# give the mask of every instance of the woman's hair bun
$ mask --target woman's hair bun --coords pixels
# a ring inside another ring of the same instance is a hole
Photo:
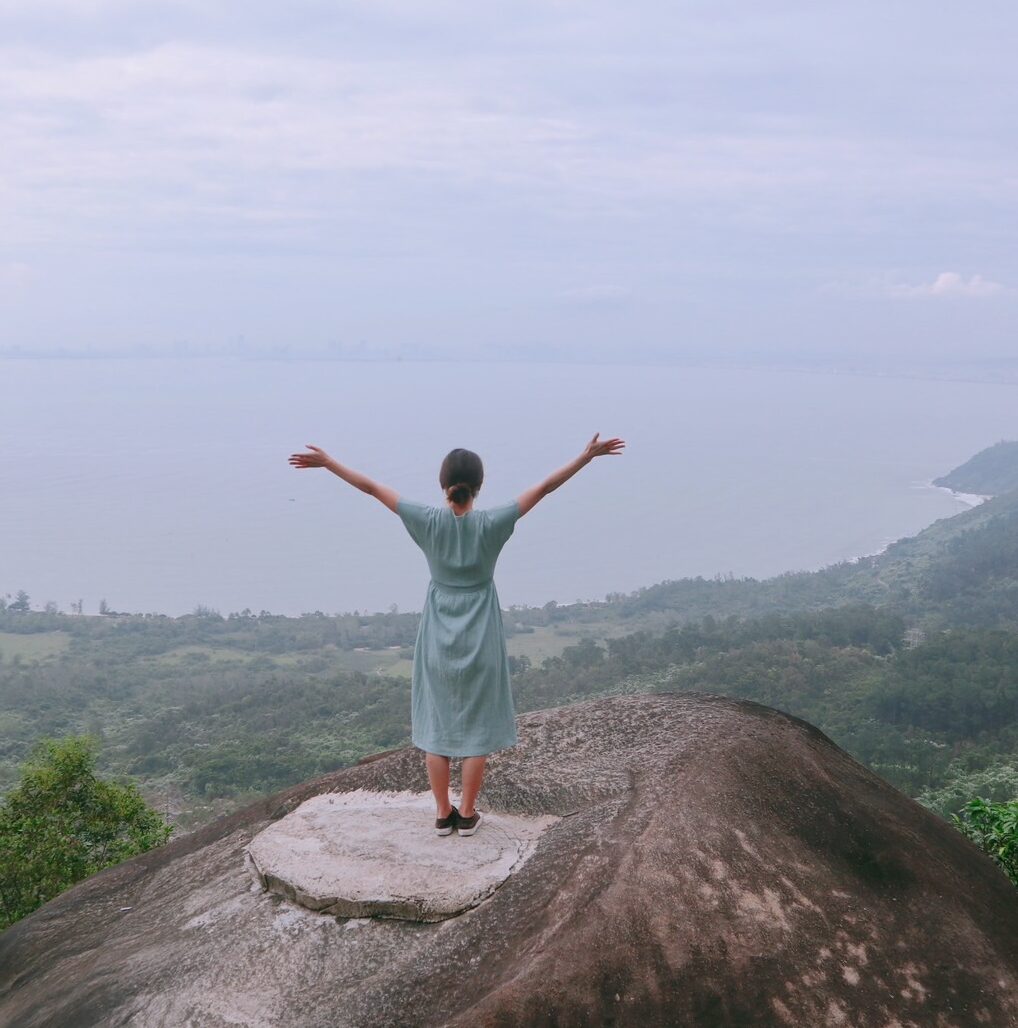
[[[476,496],[483,482],[483,465],[479,456],[472,451],[459,448],[451,451],[443,460],[439,476],[439,482],[449,500],[460,506],[465,505],[471,497]]]
[[[447,488],[447,494],[448,498],[458,505],[464,505],[473,494],[473,491],[470,485],[466,483],[458,483]]]

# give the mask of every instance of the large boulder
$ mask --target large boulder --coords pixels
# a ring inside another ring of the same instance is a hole
[[[518,717],[520,744],[491,758],[479,807],[488,816],[474,837],[433,836],[434,809],[422,803],[418,821],[404,819],[397,831],[447,846],[451,868],[477,857],[466,849],[514,818],[530,824],[527,856],[460,913],[435,921],[417,921],[408,907],[359,918],[318,912],[270,889],[250,864],[254,839],[316,796],[427,793],[423,754],[411,748],[390,752],[264,800],[178,840],[91,877],[0,935],[0,1024],[21,1026],[359,1026],[712,1026],[737,1025],[1003,1028],[1018,1022],[1018,893],[994,864],[947,824],[881,781],[809,724],[766,707],[712,696],[652,694],[601,699]],[[397,865],[411,844],[379,848],[378,863]]]

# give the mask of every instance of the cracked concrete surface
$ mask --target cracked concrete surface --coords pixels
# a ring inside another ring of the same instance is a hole
[[[431,793],[358,790],[346,793],[326,793],[309,799],[255,836],[245,849],[249,868],[263,887],[317,912],[355,918],[379,916],[430,922],[454,916],[484,901],[533,853],[539,836],[561,819],[553,815],[538,816],[485,812],[476,834],[439,836],[434,832],[435,806]]]

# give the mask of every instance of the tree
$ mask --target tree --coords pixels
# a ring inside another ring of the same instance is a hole
[[[102,616],[110,613],[110,609],[108,604],[105,598],[100,599],[99,612]]]
[[[97,778],[95,771],[97,740],[91,736],[71,736],[60,739],[42,739],[22,769],[19,784],[0,801],[0,929],[7,927],[78,882],[102,869],[167,842],[173,828],[158,812],[148,807],[133,783],[122,785]]]
[[[22,589],[17,592],[15,600],[8,604],[7,610],[20,613],[28,613],[30,610],[30,598],[28,593]]]
[[[587,668],[595,666],[601,663],[605,656],[605,652],[593,638],[585,637],[577,644],[565,647],[562,653],[562,657],[566,663],[575,668]]]

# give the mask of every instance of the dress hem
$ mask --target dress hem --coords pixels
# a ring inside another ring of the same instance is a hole
[[[519,739],[482,749],[478,752],[477,747],[473,747],[471,752],[466,753],[460,752],[453,752],[458,748],[454,746],[446,746],[438,744],[423,744],[413,739],[412,745],[422,751],[444,756],[460,758],[474,756],[486,756],[518,745]]]

